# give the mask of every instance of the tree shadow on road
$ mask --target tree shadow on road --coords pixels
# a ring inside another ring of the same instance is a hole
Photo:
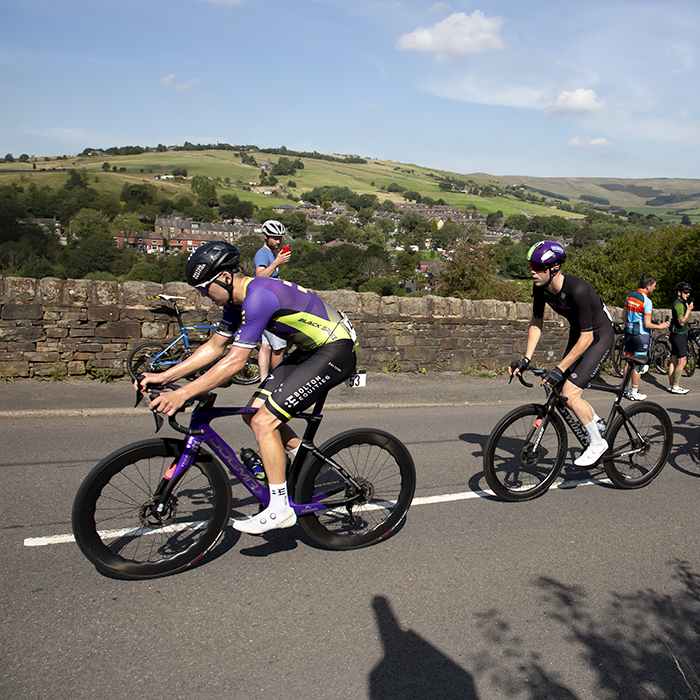
[[[686,561],[671,561],[672,579],[678,584],[674,593],[659,593],[650,588],[627,594],[612,594],[602,609],[592,610],[597,601],[591,598],[582,586],[565,584],[548,577],[538,579],[535,584],[542,594],[540,612],[563,627],[567,646],[571,648],[571,667],[581,662],[596,676],[594,687],[586,687],[583,695],[621,700],[698,700],[700,694],[700,577]],[[561,671],[544,672],[549,660],[538,651],[526,649],[525,644],[510,627],[507,619],[496,609],[478,616],[480,630],[488,644],[487,650],[475,655],[473,665],[475,678],[497,690],[502,697],[528,698],[532,700],[573,699],[580,697],[559,678]],[[498,657],[491,650],[500,649]]]

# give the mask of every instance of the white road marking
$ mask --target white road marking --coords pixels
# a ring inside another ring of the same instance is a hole
[[[412,506],[445,503],[495,495],[489,490],[479,490],[423,497],[415,497],[412,502]],[[62,534],[60,535],[25,538],[23,543],[25,547],[37,547],[75,542],[73,534]],[[566,489],[578,486],[606,483],[610,483],[607,478],[589,478],[579,480],[565,480],[552,486],[550,490],[555,489]],[[108,538],[114,538],[126,535],[132,532],[137,535],[138,530],[125,529],[110,531],[102,534]],[[167,531],[174,532],[184,528],[187,524],[183,524],[179,526],[172,526],[158,530],[146,530],[147,534]],[[200,528],[203,524],[197,524]]]

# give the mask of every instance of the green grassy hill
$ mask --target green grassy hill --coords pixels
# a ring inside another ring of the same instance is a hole
[[[386,192],[387,187],[393,183],[463,208],[473,204],[484,214],[501,210],[506,216],[518,212],[534,215],[550,215],[575,216],[541,204],[523,202],[513,197],[481,197],[459,192],[446,192],[439,189],[439,180],[448,177],[480,184],[521,185],[567,197],[571,203],[581,202],[584,195],[607,200],[613,205],[647,214],[651,212],[666,220],[679,220],[681,215],[669,216],[667,211],[681,212],[700,217],[700,180],[690,179],[539,178],[523,176],[495,176],[482,173],[460,174],[416,165],[369,159],[364,164],[302,158],[305,167],[290,178],[279,178],[281,185],[294,180],[293,194],[298,198],[303,192],[325,185],[347,187],[355,192],[375,194],[381,200],[404,201],[400,194]],[[190,192],[188,180],[156,180],[155,176],[169,173],[174,168],[186,168],[189,177],[195,175],[227,179],[230,184],[219,188],[218,193],[234,192],[242,199],[249,199],[259,206],[272,206],[288,200],[255,194],[242,189],[245,184],[259,181],[261,165],[266,162],[276,163],[281,155],[253,152],[258,166],[244,165],[233,151],[208,150],[204,151],[173,151],[125,156],[101,156],[42,159],[26,163],[0,163],[0,185],[16,182],[59,187],[65,180],[65,170],[84,168],[90,173],[97,189],[119,193],[126,182],[153,183],[167,198]],[[678,195],[680,200],[649,207],[646,202],[654,197]],[[113,172],[112,167],[125,168],[125,172]],[[110,171],[101,170],[106,161]]]

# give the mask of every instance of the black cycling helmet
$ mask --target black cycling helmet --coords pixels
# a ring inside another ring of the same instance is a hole
[[[212,241],[199,246],[190,256],[186,264],[186,278],[188,285],[197,286],[210,282],[224,271],[237,272],[240,258],[240,252],[235,246],[224,241]]]
[[[688,282],[682,281],[677,283],[675,288],[678,293],[688,292],[692,292],[692,287]]]

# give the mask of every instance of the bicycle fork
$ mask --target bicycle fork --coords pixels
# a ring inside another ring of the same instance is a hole
[[[186,441],[184,450],[178,461],[173,463],[163,476],[152,497],[151,502],[144,507],[142,514],[143,524],[153,527],[160,527],[164,526],[164,520],[169,519],[175,515],[177,508],[177,498],[172,493],[179,480],[194,462],[197,456],[202,443],[202,438],[189,436]]]

